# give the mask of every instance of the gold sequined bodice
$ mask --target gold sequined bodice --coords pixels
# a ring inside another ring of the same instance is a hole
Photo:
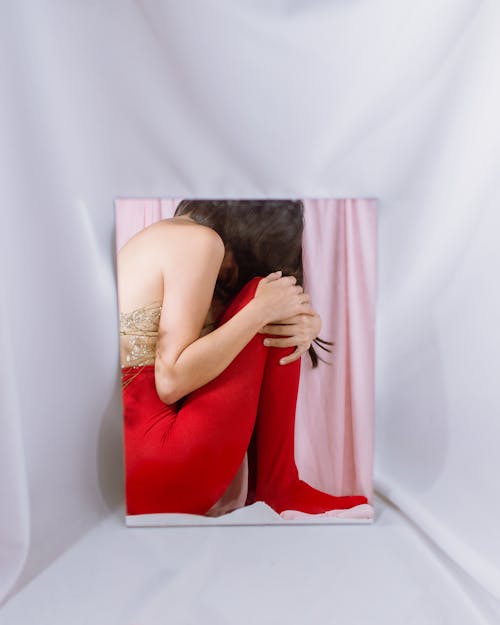
[[[159,302],[155,302],[138,308],[126,313],[120,313],[120,354],[121,368],[135,366],[151,365],[155,363],[157,339],[162,306]],[[200,334],[202,336],[213,330],[216,324],[212,307]]]
[[[159,302],[155,302],[126,313],[120,313],[120,353],[121,367],[137,366],[154,364],[155,358],[159,324],[162,307]]]

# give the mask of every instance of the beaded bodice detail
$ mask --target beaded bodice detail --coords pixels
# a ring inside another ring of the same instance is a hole
[[[121,367],[151,365],[155,363],[156,345],[158,337],[158,330],[162,307],[159,303],[155,302],[126,313],[120,313],[120,351]]]
[[[162,305],[158,302],[154,302],[125,313],[120,313],[120,354],[121,368],[138,366],[151,365],[155,364],[156,348]],[[203,336],[217,327],[213,314],[210,310],[200,335]]]

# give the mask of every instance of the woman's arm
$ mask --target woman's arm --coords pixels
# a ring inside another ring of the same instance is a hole
[[[163,243],[164,259],[163,273],[164,281],[164,299],[160,321],[155,364],[155,381],[158,394],[164,402],[171,404],[213,379],[223,371],[258,331],[269,319],[262,307],[253,300],[222,326],[200,338],[200,334],[212,300],[217,277],[224,255],[224,244],[218,234],[209,228],[194,225],[184,227],[178,231],[167,252]]]

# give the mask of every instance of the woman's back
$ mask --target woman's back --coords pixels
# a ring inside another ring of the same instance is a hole
[[[186,218],[177,217],[158,221],[135,235],[120,249],[117,255],[117,272],[120,319],[120,359],[122,367],[154,364],[161,312],[165,301],[164,284],[170,271],[176,271],[176,250],[182,249],[184,254],[189,255],[192,248],[197,243],[193,232],[207,227]],[[211,330],[214,319],[214,307],[208,313],[201,335]]]
[[[161,302],[163,298],[163,273],[162,268],[169,259],[169,251],[172,247],[172,237],[183,238],[182,244],[189,247],[190,243],[189,230],[204,227],[190,221],[171,218],[159,221],[139,232],[126,242],[117,255],[119,306],[121,312],[131,311],[154,302]]]

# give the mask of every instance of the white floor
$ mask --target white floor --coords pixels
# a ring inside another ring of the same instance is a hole
[[[97,526],[7,602],[0,612],[0,625],[32,623],[39,625],[148,625],[152,624],[185,625],[257,624],[261,625],[338,623],[342,625],[444,625],[470,625],[495,623],[490,613],[488,618],[472,588],[399,513],[380,500],[375,501],[375,520],[372,525],[149,528],[126,528],[120,509]]]

